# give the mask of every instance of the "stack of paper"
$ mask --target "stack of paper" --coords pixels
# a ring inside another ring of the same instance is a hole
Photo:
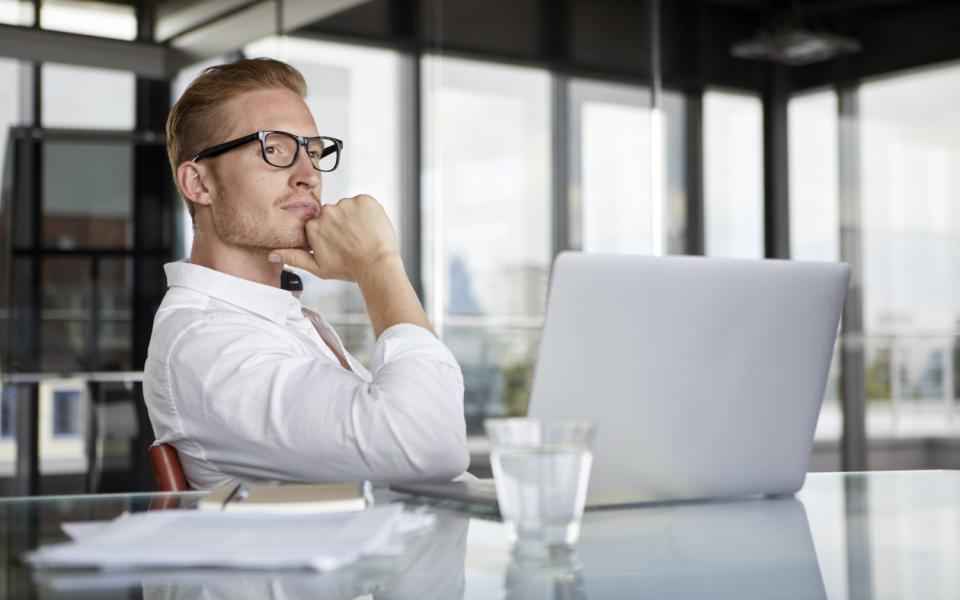
[[[326,571],[349,565],[363,557],[393,555],[400,552],[405,535],[429,529],[433,524],[432,514],[404,512],[401,504],[372,508],[364,512],[310,515],[288,514],[241,514],[183,510],[168,510],[124,515],[110,522],[64,524],[64,531],[73,538],[71,542],[43,547],[26,555],[25,560],[37,567],[95,567],[115,569],[128,569],[148,567],[229,567],[251,569],[306,568]]]

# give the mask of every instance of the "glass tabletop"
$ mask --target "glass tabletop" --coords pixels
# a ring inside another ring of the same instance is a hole
[[[405,498],[387,490],[376,490],[377,503],[404,502],[412,509],[424,506],[438,517],[435,530],[408,540],[400,556],[363,561],[348,569],[323,574],[301,571],[269,572],[198,570],[130,572],[32,570],[19,560],[24,551],[66,539],[60,527],[63,522],[111,519],[123,513],[189,506],[203,493],[75,496],[0,499],[0,520],[4,541],[0,595],[12,598],[380,598],[536,598],[549,599],[632,597],[671,598],[958,598],[960,591],[960,470],[809,475],[803,489],[795,497],[667,504],[587,511],[578,548],[535,560],[511,555],[500,523],[489,509]]]

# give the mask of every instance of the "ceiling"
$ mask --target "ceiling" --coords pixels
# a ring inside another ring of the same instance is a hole
[[[556,72],[644,83],[650,82],[653,42],[649,5],[641,0],[282,0],[282,30],[297,34],[415,51],[436,52],[547,67]],[[787,74],[775,75],[793,90],[809,89],[960,59],[960,0],[660,0],[658,55],[664,84],[693,91],[710,85],[763,91],[778,66],[731,56],[731,45],[785,24],[857,39],[863,50],[857,54],[809,66],[789,67]],[[153,23],[156,43],[131,45],[107,40],[72,39],[62,46],[76,64],[112,64],[106,59],[127,54],[136,65],[152,60],[156,68],[137,71],[148,77],[175,72],[181,66],[236,52],[247,42],[278,31],[277,3],[273,0],[97,0],[137,6]],[[33,42],[35,58],[46,60],[63,35],[6,26],[4,36],[20,35],[25,40],[0,40],[19,52]],[[91,46],[90,57],[82,60],[76,50],[82,43]],[[151,56],[134,57],[137,51]]]

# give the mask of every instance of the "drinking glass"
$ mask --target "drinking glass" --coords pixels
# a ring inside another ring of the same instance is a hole
[[[485,427],[491,443],[491,461],[500,510],[509,543],[522,550],[574,545],[578,539],[592,460],[591,445],[595,425],[588,419],[544,419],[509,418],[485,420]]]

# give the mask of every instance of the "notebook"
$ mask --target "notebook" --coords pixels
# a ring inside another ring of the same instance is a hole
[[[368,502],[364,483],[327,484],[288,484],[244,486],[234,483],[215,488],[197,503],[197,509],[247,513],[327,513],[361,511],[367,508]]]

